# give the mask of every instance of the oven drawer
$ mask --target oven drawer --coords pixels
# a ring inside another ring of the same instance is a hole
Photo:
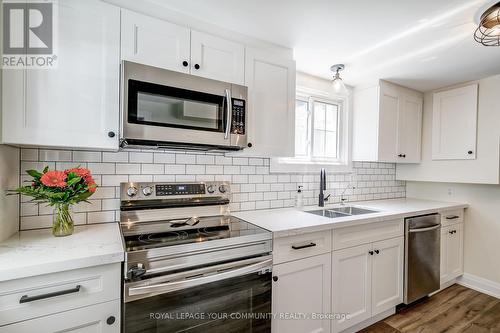
[[[116,263],[43,275],[8,281],[0,282],[0,326],[25,320],[104,302],[120,299],[121,273],[120,263]]]
[[[273,240],[273,263],[276,264],[284,262],[296,260],[320,254],[327,253],[331,251],[332,236],[331,231],[327,231],[315,232],[287,237],[279,238]]]
[[[464,210],[462,209],[456,209],[458,210],[453,210],[445,211],[441,213],[441,225],[444,226],[452,225],[456,224],[463,223],[464,219]]]

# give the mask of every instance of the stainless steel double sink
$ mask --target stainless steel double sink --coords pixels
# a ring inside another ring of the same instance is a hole
[[[307,213],[313,214],[330,218],[336,218],[364,214],[375,213],[378,211],[352,206],[342,206],[340,207],[326,209],[307,211]]]

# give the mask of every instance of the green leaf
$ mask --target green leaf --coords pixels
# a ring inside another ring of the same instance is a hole
[[[81,177],[77,177],[79,176],[75,177],[74,177],[70,179],[66,182],[68,186],[71,186],[77,184],[81,179]],[[74,173],[70,173],[71,176]]]
[[[43,174],[35,170],[26,170],[27,174],[35,178],[40,178],[42,175]]]

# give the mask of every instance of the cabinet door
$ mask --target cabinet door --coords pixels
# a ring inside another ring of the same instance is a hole
[[[333,284],[332,295],[333,313],[338,315],[347,314],[347,316],[339,319],[335,319],[333,323],[334,332],[339,332],[371,317],[371,309],[372,303],[371,298],[372,292],[371,288],[372,278],[372,257],[369,253],[372,249],[372,245],[368,244],[333,252],[332,276]]]
[[[16,96],[24,95],[25,103],[3,110],[3,143],[64,147],[103,149],[118,149],[119,107],[119,52],[120,20],[118,8],[100,1],[94,0],[86,1],[69,0],[57,2],[58,22],[57,47],[55,51],[57,58],[57,68],[39,70],[35,69],[25,71],[25,81],[24,92],[17,92]],[[107,135],[111,131],[115,135]]]
[[[448,239],[447,246],[447,262],[448,280],[453,279],[463,274],[463,224],[457,224],[449,227]]]
[[[476,158],[477,113],[478,99],[478,84],[473,84],[468,86],[440,92],[434,93],[433,98],[432,148],[432,158],[435,160],[447,159],[452,160],[456,159],[460,160]]]
[[[246,55],[245,78],[245,84],[248,88],[249,98],[249,142],[253,147],[245,149],[244,154],[252,156],[279,157],[289,157],[294,156],[295,141],[294,137],[295,121],[295,80],[296,74],[294,61],[275,57],[274,55],[252,49],[247,49]]]
[[[272,293],[272,300],[273,314],[277,315],[278,319],[273,319],[272,326],[272,331],[275,333],[287,332],[288,333],[311,333],[330,332],[330,319],[320,320],[312,318],[297,320],[293,320],[289,318],[279,319],[280,313],[281,314],[303,313],[308,315],[314,313],[330,313],[331,295],[331,253],[321,255],[277,265],[273,266],[273,275],[279,279],[274,282]]]
[[[403,267],[404,237],[396,238],[373,243],[373,248],[374,252],[372,266],[372,316],[376,315],[392,308],[399,304],[403,301]]]
[[[397,163],[419,163],[421,159],[421,144],[422,122],[422,111],[423,99],[417,97],[408,95],[403,93],[400,100],[401,104],[399,109],[398,118],[398,151]]]
[[[190,29],[148,16],[122,9],[121,14],[121,53],[122,59],[148,65],[181,72],[189,73],[190,59]]]
[[[120,300],[108,302],[59,313],[30,320],[19,322],[20,323],[0,327],[0,332],[12,333],[41,332],[42,327],[44,332],[58,332],[91,333],[120,333]]]
[[[378,161],[385,162],[395,162],[399,153],[397,150],[398,128],[398,117],[400,106],[401,106],[400,95],[396,88],[384,82],[380,82],[380,99],[378,141]]]
[[[449,246],[448,246],[451,227],[441,227],[441,242],[440,249],[441,247],[440,256],[440,284],[442,285],[451,279],[449,278],[448,261],[448,252]]]
[[[207,78],[244,85],[244,70],[245,62],[244,45],[230,41],[204,33],[196,31],[191,31],[191,74]]]

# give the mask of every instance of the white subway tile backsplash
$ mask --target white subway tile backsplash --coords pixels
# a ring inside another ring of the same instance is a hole
[[[22,148],[20,181],[31,179],[24,173],[26,169],[42,169],[46,166],[63,169],[80,165],[90,168],[99,187],[95,194],[90,198],[91,204],[81,203],[74,207],[77,224],[114,222],[119,218],[120,182],[161,182],[228,181],[232,183],[232,202],[230,206],[231,211],[288,207],[294,205],[298,185],[303,186],[304,204],[317,204],[317,196],[319,192],[319,174],[285,174],[269,173],[269,158],[257,158],[235,157],[203,152],[143,151],[134,150],[117,152],[50,150],[30,148]],[[331,202],[339,202],[340,192],[352,185],[355,189],[346,189],[345,196],[350,200],[366,200],[405,197],[405,182],[395,180],[395,165],[390,163],[354,162],[353,174],[328,174],[327,193],[332,193]],[[46,227],[51,227],[53,207],[28,203],[30,198],[20,196],[21,212],[20,226],[22,230]]]

